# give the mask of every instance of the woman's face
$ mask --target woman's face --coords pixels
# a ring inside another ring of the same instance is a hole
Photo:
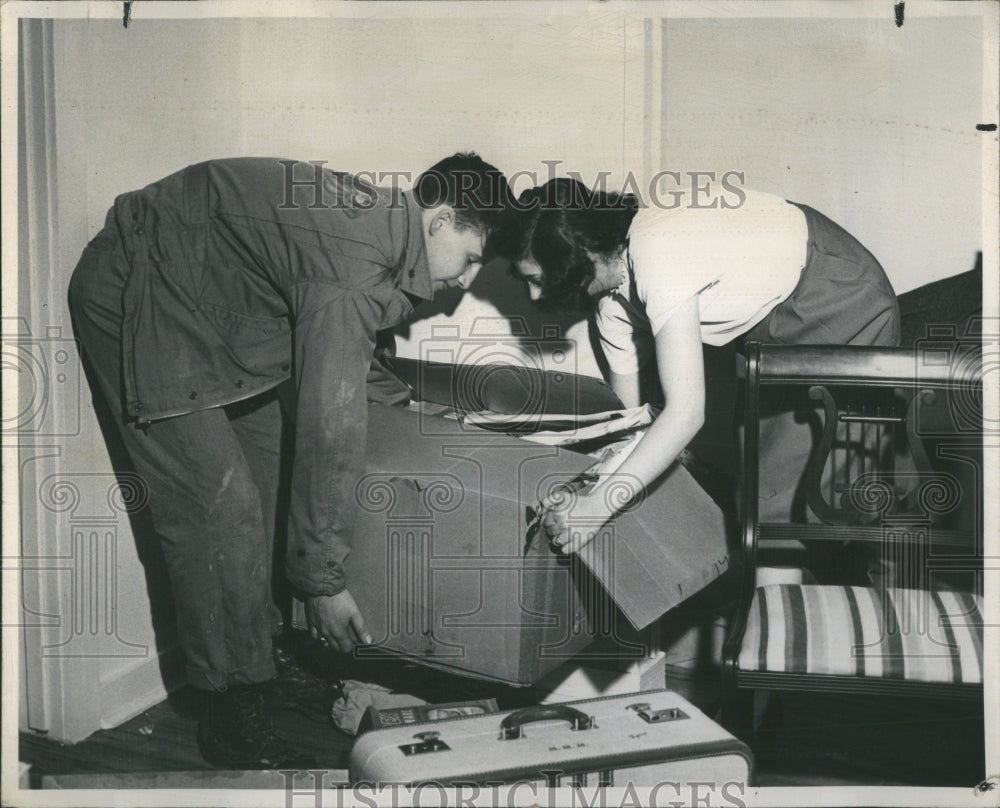
[[[542,285],[543,270],[530,254],[515,264],[517,276],[526,284],[531,301],[536,301],[540,300],[543,292]]]
[[[591,255],[594,265],[595,275],[587,288],[587,294],[595,300],[622,286],[628,279],[627,264],[622,256],[607,258]],[[515,264],[517,276],[526,284],[531,301],[539,301],[543,294],[542,280],[543,276],[543,269],[532,256],[528,255]]]

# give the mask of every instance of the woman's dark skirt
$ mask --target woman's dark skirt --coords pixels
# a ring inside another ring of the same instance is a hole
[[[842,345],[897,346],[900,338],[899,307],[891,285],[878,261],[852,236],[831,220],[807,206],[791,202],[803,211],[808,225],[807,258],[798,283],[792,294],[743,337],[743,341],[800,345]],[[783,398],[780,390],[763,402],[760,441],[760,476],[759,521],[816,521],[805,502],[803,476],[812,443],[816,418],[802,412],[798,402]]]

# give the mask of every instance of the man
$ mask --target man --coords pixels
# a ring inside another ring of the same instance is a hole
[[[343,653],[373,640],[343,576],[355,515],[354,487],[363,469],[367,414],[365,381],[378,330],[391,328],[409,317],[418,302],[449,286],[468,287],[481,267],[486,240],[511,200],[504,175],[474,154],[456,154],[419,176],[412,193],[375,188],[349,175],[291,160],[241,158],[203,162],[117,198],[103,229],[87,246],[71,280],[69,305],[95,390],[111,407],[130,459],[147,484],[151,515],[162,544],[176,604],[179,638],[186,656],[188,683],[209,693],[207,709],[198,727],[199,749],[211,764],[233,768],[264,768],[310,764],[275,733],[263,709],[262,686],[275,676],[270,638],[280,624],[270,597],[270,571],[275,520],[281,420],[276,387],[290,377],[296,389],[295,442],[288,520],[287,579],[304,601],[311,634]]]

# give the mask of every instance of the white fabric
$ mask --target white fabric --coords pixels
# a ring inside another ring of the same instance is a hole
[[[409,694],[397,693],[381,685],[353,680],[344,680],[343,685],[343,695],[332,704],[331,719],[338,728],[352,735],[356,735],[361,721],[367,708],[387,709],[427,704],[424,700]]]
[[[721,345],[750,330],[791,294],[797,284],[806,259],[808,230],[803,211],[775,195],[743,189],[747,199],[737,208],[698,209],[684,203],[672,210],[650,207],[639,210],[629,227],[629,250],[635,287],[633,296],[624,285],[618,291],[634,305],[626,308],[612,294],[599,299],[596,321],[609,367],[618,374],[635,373],[652,355],[654,336],[683,302],[698,294],[703,343]]]

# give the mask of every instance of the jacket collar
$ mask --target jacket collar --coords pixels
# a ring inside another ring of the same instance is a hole
[[[400,260],[399,287],[403,292],[427,300],[432,300],[433,294],[422,224],[421,209],[409,191],[402,191],[402,195],[406,225],[406,236],[404,249]]]

